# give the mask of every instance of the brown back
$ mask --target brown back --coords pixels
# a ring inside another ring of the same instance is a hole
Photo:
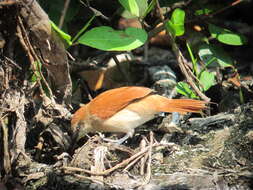
[[[132,102],[142,98],[145,97],[153,92],[153,90],[148,88],[142,87],[136,87],[132,86],[134,87],[123,87],[110,90],[107,91],[101,94],[94,99],[89,103],[89,110],[90,114],[93,114],[102,119],[106,119],[110,117],[116,113],[120,110],[124,108]]]

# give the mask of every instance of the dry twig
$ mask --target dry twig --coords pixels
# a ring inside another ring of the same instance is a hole
[[[4,152],[3,150],[4,154],[4,169],[7,175],[10,174],[11,170],[11,166],[10,155],[9,150],[8,135],[8,128],[5,123],[3,119],[5,118],[1,119],[1,124],[3,132],[3,146]]]
[[[58,27],[61,28],[62,28],[65,18],[67,11],[69,6],[70,0],[65,0],[64,6],[62,11],[61,14],[61,15]]]
[[[79,172],[83,172],[93,175],[99,175],[97,176],[101,175],[105,176],[108,175],[114,171],[118,169],[123,167],[140,156],[144,154],[148,151],[149,151],[150,147],[146,147],[145,149],[139,152],[127,159],[118,164],[113,167],[102,172],[93,172],[89,170],[79,168],[71,167],[62,167],[63,170],[68,171]],[[151,146],[154,147],[159,145],[159,143],[155,143]]]
[[[154,138],[152,130],[150,133],[150,142],[149,149],[148,153],[149,157],[147,165],[147,167],[146,171],[147,171],[146,175],[144,179],[144,184],[142,185],[148,184],[151,178],[151,169],[152,153],[152,149],[154,142]]]
[[[143,177],[144,173],[145,165],[146,160],[144,156],[141,160],[140,172],[140,176],[141,174]],[[141,150],[143,150],[146,146],[146,142],[143,138],[140,144]]]

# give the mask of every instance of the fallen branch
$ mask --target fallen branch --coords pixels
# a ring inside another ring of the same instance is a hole
[[[102,172],[92,172],[92,171],[80,168],[72,167],[62,167],[63,170],[71,171],[76,172],[83,172],[87,173],[91,175],[101,175],[105,176],[108,175],[114,171],[125,166],[131,162],[133,160],[134,160],[140,156],[144,154],[148,151],[149,151],[151,147],[155,147],[161,144],[157,143],[154,143],[154,144],[147,147],[141,151],[137,153],[129,158],[116,165],[113,167]]]

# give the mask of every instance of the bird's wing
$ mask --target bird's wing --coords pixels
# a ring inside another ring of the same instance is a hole
[[[124,108],[132,102],[142,98],[145,97],[153,92],[153,90],[148,88],[142,87],[136,87],[132,86],[134,87],[123,87],[110,90],[106,91],[98,96],[89,103],[89,110],[90,114],[97,116],[98,118],[105,119],[109,118],[120,110]]]

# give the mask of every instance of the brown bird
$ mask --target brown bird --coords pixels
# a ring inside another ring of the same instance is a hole
[[[87,104],[83,106],[75,112],[71,121],[71,126],[73,131],[74,139],[77,141],[88,133],[100,132],[104,132],[127,133],[124,137],[118,140],[118,143],[121,143],[129,137],[133,136],[135,128],[154,118],[158,114],[162,112],[178,112],[185,115],[188,112],[193,112],[198,113],[206,107],[206,102],[204,101],[188,99],[170,99],[156,94],[152,89],[143,87],[131,86],[129,87],[122,87],[106,91],[96,97]]]

